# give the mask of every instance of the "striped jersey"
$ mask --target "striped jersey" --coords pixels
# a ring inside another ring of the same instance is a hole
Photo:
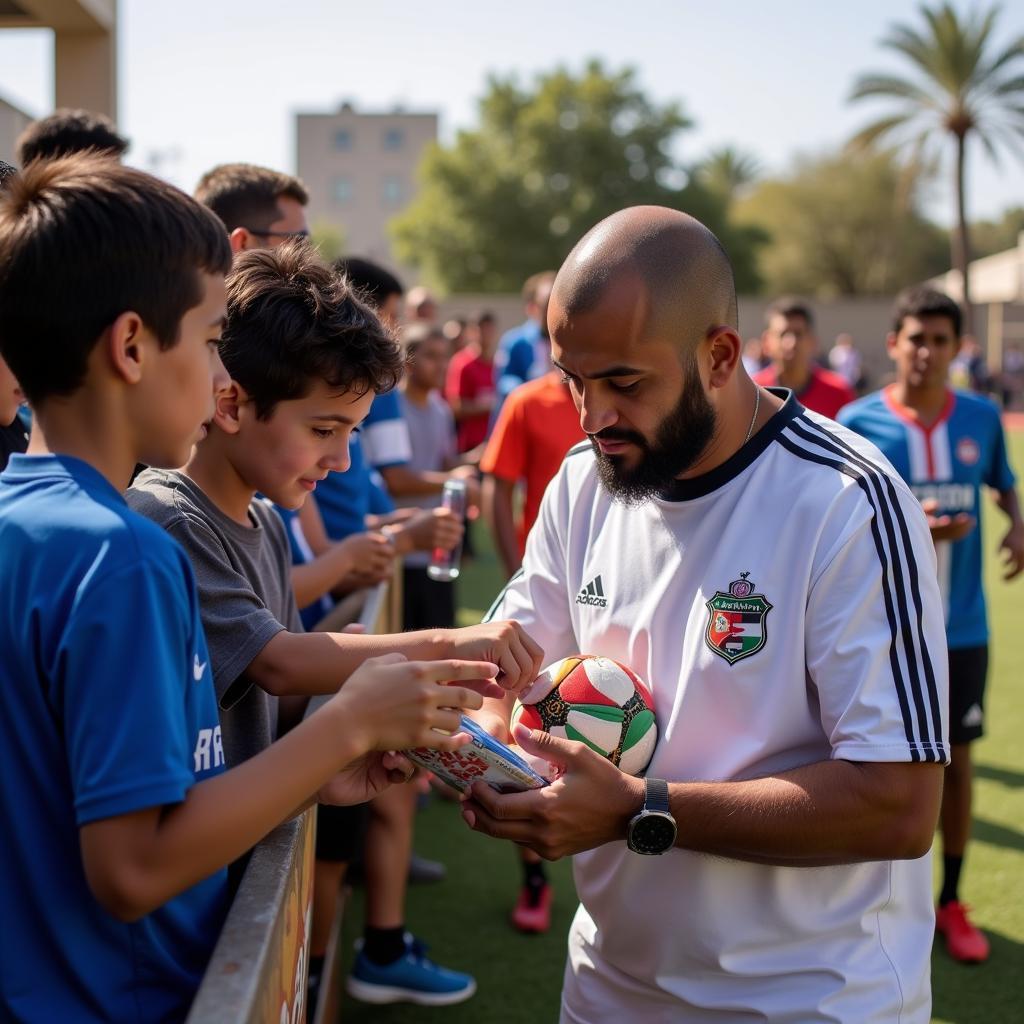
[[[517,619],[543,647],[548,662],[576,653],[604,655],[626,664],[652,687],[659,732],[649,774],[672,781],[749,779],[835,758],[861,762],[947,762],[947,660],[933,549],[920,504],[876,449],[855,434],[804,408],[784,390],[785,406],[727,462],[700,478],[676,481],[671,492],[636,508],[613,501],[600,483],[589,441],[572,448],[546,494],[520,570],[494,604],[492,617]],[[930,858],[801,869],[756,864],[673,849],[659,858],[633,855],[622,840],[579,855],[573,864],[581,904],[571,932],[561,1019],[572,1024],[609,1024],[623,1020],[715,1022],[750,1020],[925,1024],[930,1019],[929,960],[933,929]]]
[[[845,407],[839,421],[875,444],[909,485],[918,500],[933,499],[938,502],[938,514],[968,513],[978,519],[979,526],[958,542],[942,541],[936,544],[939,584],[943,599],[949,648],[956,649],[984,645],[989,640],[982,580],[982,538],[980,526],[980,489],[983,484],[1002,492],[1014,487],[1014,476],[1008,463],[1005,441],[998,409],[990,400],[976,394],[949,390],[943,411],[933,425],[924,428],[909,411],[895,400],[892,386]]]

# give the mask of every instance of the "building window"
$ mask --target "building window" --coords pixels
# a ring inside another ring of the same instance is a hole
[[[398,206],[402,204],[403,200],[403,187],[401,178],[393,175],[388,175],[383,177],[381,184],[382,194],[382,201],[385,206]]]
[[[352,131],[348,129],[338,129],[334,135],[334,148],[339,151],[350,151],[353,147],[354,140]]]
[[[383,149],[392,151],[401,149],[404,144],[404,132],[399,128],[392,128],[385,130],[383,136]]]
[[[353,189],[351,179],[346,176],[337,176],[333,182],[333,194],[335,202],[342,204],[346,204],[352,200]]]

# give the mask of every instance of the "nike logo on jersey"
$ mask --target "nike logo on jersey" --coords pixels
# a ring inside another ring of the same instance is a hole
[[[207,662],[200,662],[197,654],[194,658],[193,672],[194,680],[198,682],[202,679],[207,666]]]
[[[582,587],[576,598],[576,604],[603,608],[607,607],[607,600],[604,593],[602,579],[600,573],[588,583]]]
[[[984,721],[982,708],[975,702],[967,711],[963,717],[961,724],[965,727],[973,727],[982,726]]]

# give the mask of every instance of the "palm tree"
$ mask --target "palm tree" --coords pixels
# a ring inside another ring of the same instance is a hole
[[[737,195],[758,179],[761,173],[761,166],[756,157],[732,146],[725,146],[709,152],[696,168],[699,179],[708,187],[720,195],[728,202],[732,202]]]
[[[909,149],[916,163],[921,162],[941,143],[951,139],[955,145],[954,177],[957,224],[952,240],[952,264],[961,274],[966,331],[972,328],[968,271],[970,252],[965,196],[965,159],[968,141],[977,138],[990,158],[998,163],[998,148],[1003,145],[1019,156],[1024,155],[1024,35],[1000,47],[993,38],[993,30],[1001,9],[997,6],[960,15],[949,2],[933,7],[921,6],[921,27],[894,24],[880,45],[906,58],[912,77],[872,72],[861,76],[854,85],[850,100],[881,98],[899,101],[893,112],[867,126],[851,141],[855,145],[869,145],[888,136]]]

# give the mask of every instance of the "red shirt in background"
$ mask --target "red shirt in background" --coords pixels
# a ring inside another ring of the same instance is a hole
[[[795,393],[796,398],[805,408],[835,420],[840,409],[856,399],[856,394],[843,377],[835,373],[822,369],[816,365],[812,367],[810,379],[802,391]],[[778,386],[778,377],[774,367],[769,367],[754,375],[753,380],[760,385],[770,387]]]
[[[518,387],[509,394],[502,407],[480,465],[481,470],[509,482],[525,481],[523,513],[517,529],[521,555],[524,551],[526,538],[537,517],[542,497],[548,484],[560,467],[569,448],[585,438],[580,423],[580,417],[567,386],[561,382],[560,373],[553,372]]]
[[[457,399],[474,401],[495,395],[493,361],[485,360],[468,347],[457,352],[450,361],[446,378],[445,395],[451,405],[455,405]],[[485,440],[490,419],[490,411],[457,420],[457,446],[459,452],[465,452],[474,448]]]

